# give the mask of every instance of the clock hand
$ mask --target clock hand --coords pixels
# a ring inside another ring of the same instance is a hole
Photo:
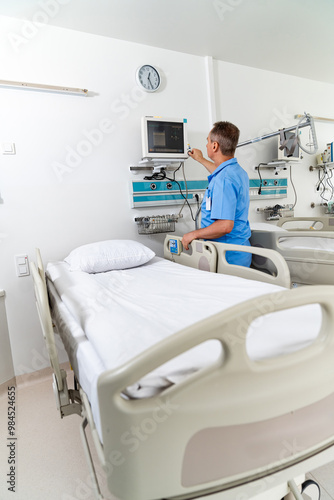
[[[151,83],[150,76],[150,72],[148,75],[148,81],[150,84],[151,88],[153,88],[152,81]]]

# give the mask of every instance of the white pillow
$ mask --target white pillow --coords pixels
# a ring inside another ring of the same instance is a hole
[[[70,271],[83,271],[89,273],[96,273],[130,268],[142,265],[152,259],[156,255],[153,251],[142,244],[132,240],[108,240],[81,246],[75,249],[64,259],[70,266]]]

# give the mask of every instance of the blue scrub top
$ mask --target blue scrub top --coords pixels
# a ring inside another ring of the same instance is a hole
[[[204,197],[201,208],[201,228],[207,227],[217,220],[234,220],[234,226],[231,232],[217,239],[211,240],[226,243],[250,246],[249,240],[251,232],[248,220],[249,202],[249,179],[247,174],[238,163],[236,158],[232,158],[218,166],[208,178],[209,184]],[[251,263],[251,254],[240,252],[226,252],[226,260],[230,263],[249,267]]]

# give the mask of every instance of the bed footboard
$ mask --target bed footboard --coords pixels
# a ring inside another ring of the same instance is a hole
[[[298,288],[256,298],[222,312],[181,331],[156,345],[120,368],[100,375],[98,385],[104,452],[107,464],[109,490],[122,500],[187,499],[212,494],[213,498],[230,500],[255,497],[254,484],[262,483],[263,491],[272,487],[277,479],[287,481],[299,474],[333,459],[334,439],[334,299],[334,287],[318,287]],[[258,362],[249,359],[246,349],[246,338],[248,330],[253,321],[259,321],[262,314],[319,302],[322,311],[323,319],[319,334],[313,344],[295,353]],[[122,395],[122,391],[162,364],[201,343],[213,338],[221,344],[224,352],[216,363],[166,390],[158,397],[142,400],[127,400]]]

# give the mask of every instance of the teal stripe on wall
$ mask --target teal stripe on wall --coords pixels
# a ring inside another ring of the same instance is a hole
[[[283,187],[287,187],[287,178],[282,178],[284,179],[262,179],[262,187],[271,187],[276,186]],[[250,183],[249,181],[250,188],[253,188],[260,187],[260,179],[250,179]]]
[[[180,181],[177,183],[169,180],[159,181],[151,180],[153,181],[133,181],[132,183],[133,193],[146,192],[175,191],[179,191],[179,184],[182,191],[186,191],[186,185],[184,181]],[[205,190],[208,184],[208,182],[204,180],[195,180],[191,181],[187,181],[187,190]],[[150,188],[153,183],[155,185],[155,189]],[[168,189],[167,185],[172,184],[171,189]]]
[[[184,198],[180,195],[175,194],[167,195],[161,195],[157,194],[159,195],[152,195],[148,196],[142,195],[136,195],[132,198],[135,203],[138,202],[142,203],[145,202],[163,201],[180,200],[184,200]],[[193,198],[193,194],[189,193],[188,194],[188,200],[192,200]]]

